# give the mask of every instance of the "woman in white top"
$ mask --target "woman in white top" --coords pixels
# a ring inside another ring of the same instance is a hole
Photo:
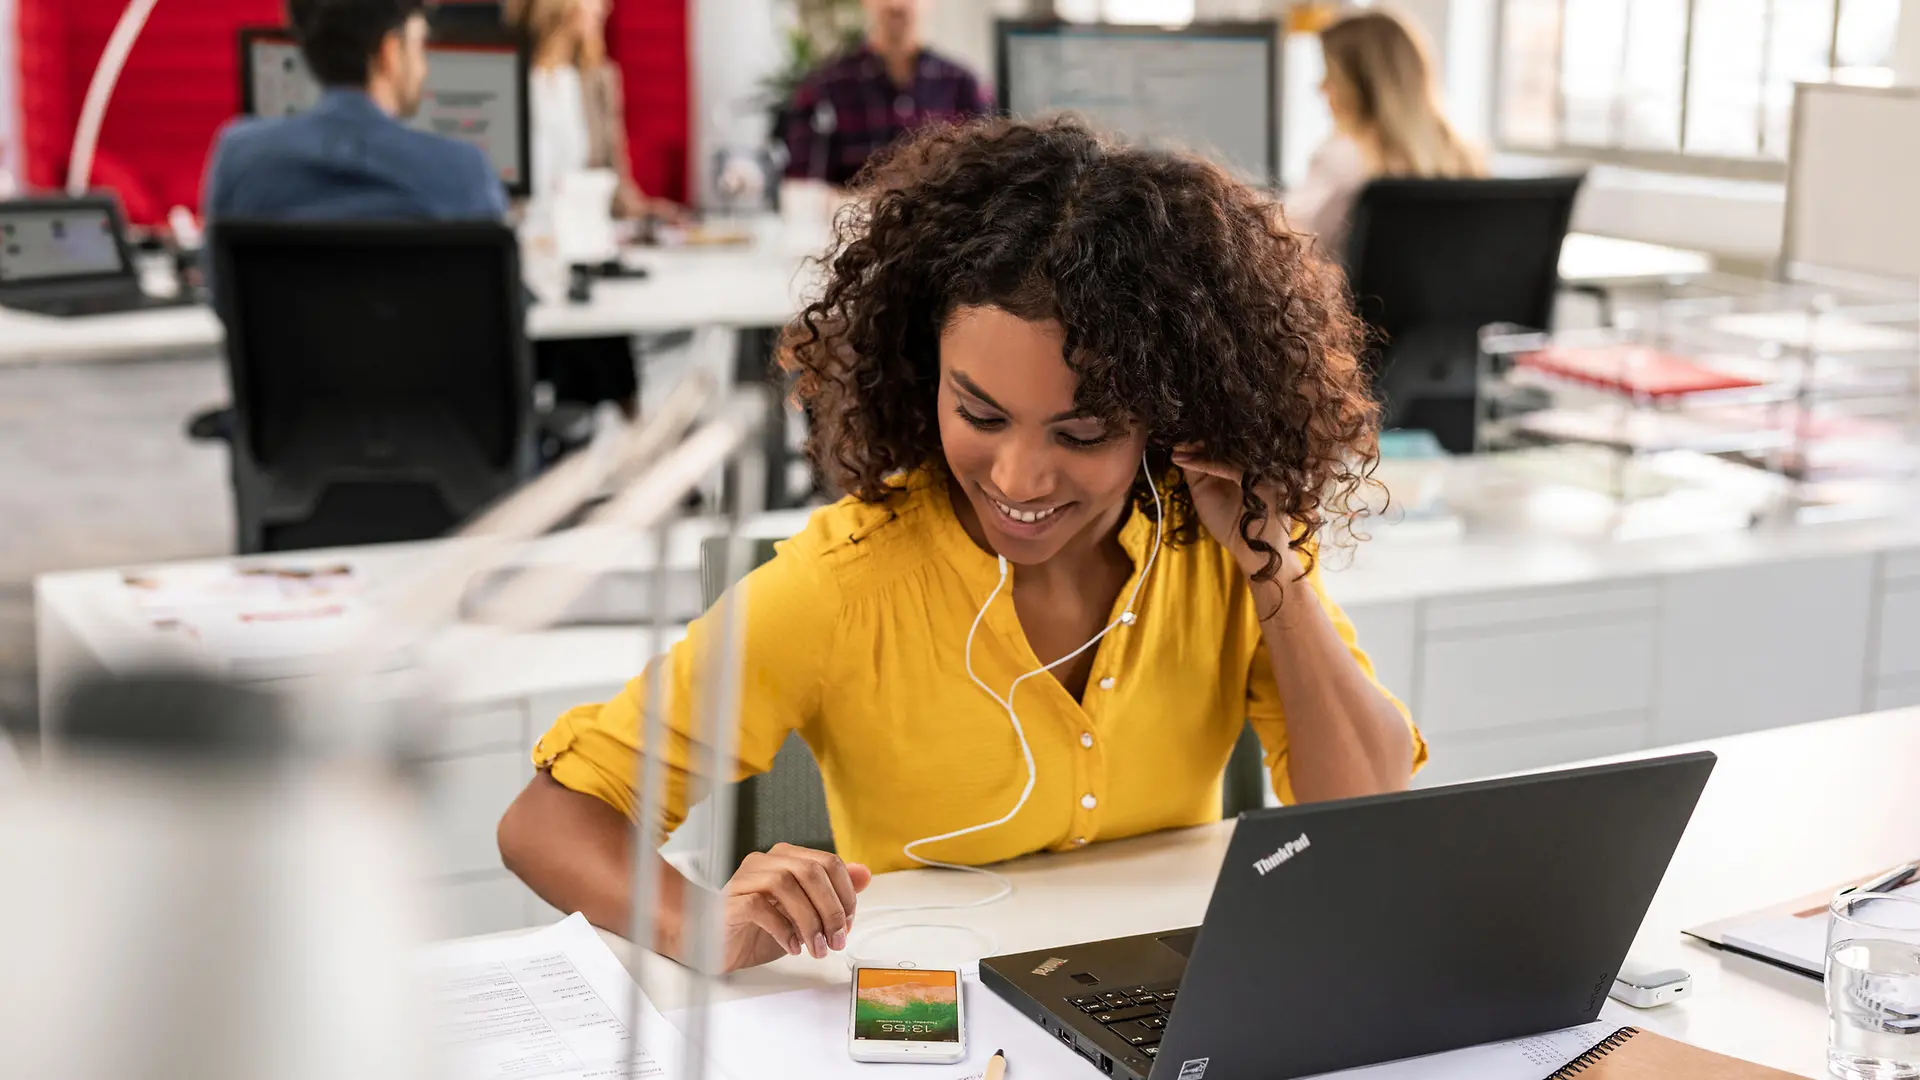
[[[609,0],[515,0],[508,6],[508,17],[529,39],[532,69],[530,90],[532,182],[535,203],[552,197],[563,174],[589,169],[612,169],[620,179],[612,207],[617,217],[630,218],[651,214],[676,216],[682,211],[672,203],[643,196],[634,181],[625,136],[624,88],[618,67],[606,58],[605,29]]]
[[[1460,137],[1444,115],[1426,51],[1415,30],[1390,13],[1369,9],[1346,14],[1320,32],[1325,73],[1321,88],[1333,117],[1335,133],[1314,152],[1304,181],[1285,198],[1285,213],[1292,228],[1317,235],[1321,251],[1336,261],[1344,261],[1349,215],[1359,192],[1372,179],[1383,176],[1444,177],[1479,176],[1485,172],[1480,156]]]
[[[680,218],[685,211],[669,201],[645,197],[634,182],[625,134],[624,91],[618,67],[606,58],[605,34],[608,0],[512,0],[507,9],[508,21],[527,36],[531,53],[530,98],[531,195],[525,213],[534,235],[551,235],[553,204],[564,176],[590,169],[612,170],[618,177],[611,210],[617,218],[661,217]],[[590,404],[611,400],[631,419],[638,411],[637,367],[627,337],[540,341],[535,354],[538,379],[552,385],[557,400]]]

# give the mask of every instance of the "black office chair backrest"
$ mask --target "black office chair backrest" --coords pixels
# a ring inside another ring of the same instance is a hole
[[[1415,399],[1443,398],[1466,402],[1465,411],[1454,410],[1436,433],[1450,450],[1471,449],[1471,404],[1479,329],[1500,322],[1545,330],[1551,328],[1561,248],[1584,174],[1503,179],[1377,179],[1360,192],[1351,215],[1345,263],[1358,312],[1381,342],[1372,358],[1378,387],[1387,399],[1390,425],[1401,419]],[[1395,372],[1394,368],[1419,363],[1418,372]],[[1463,415],[1468,426],[1463,436],[1457,425]]]
[[[737,786],[732,868],[752,852],[764,851],[781,842],[827,851],[835,849],[820,770],[805,742],[791,734],[776,755],[769,770]],[[1263,807],[1270,785],[1261,745],[1249,724],[1242,731],[1223,774],[1223,816],[1230,820],[1240,813]],[[726,538],[704,540],[701,549],[701,578],[705,605],[711,607],[728,585]],[[757,540],[752,542],[749,570],[774,558],[774,541]]]
[[[510,228],[496,222],[310,223],[228,221],[217,224],[210,237],[216,308],[227,328],[226,350],[236,415],[233,445],[243,551],[423,538],[441,533],[525,479],[533,470],[532,370],[517,244]]]

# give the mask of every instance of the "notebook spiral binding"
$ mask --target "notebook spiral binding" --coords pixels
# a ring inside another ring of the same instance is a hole
[[[1611,1052],[1617,1049],[1639,1033],[1639,1029],[1630,1026],[1619,1029],[1548,1077],[1547,1080],[1570,1080],[1598,1063]]]

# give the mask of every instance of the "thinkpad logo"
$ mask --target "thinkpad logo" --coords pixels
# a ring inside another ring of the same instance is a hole
[[[1287,842],[1271,854],[1255,861],[1252,865],[1259,875],[1264,876],[1310,846],[1309,837],[1303,832],[1298,838]]]
[[[1031,971],[1034,976],[1047,976],[1057,970],[1069,961],[1065,958],[1049,958]]]

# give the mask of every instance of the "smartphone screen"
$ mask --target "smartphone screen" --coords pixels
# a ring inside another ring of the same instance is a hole
[[[953,970],[916,970],[861,967],[857,972],[854,1015],[854,1037],[861,1040],[960,1043],[960,1029],[957,976]]]

